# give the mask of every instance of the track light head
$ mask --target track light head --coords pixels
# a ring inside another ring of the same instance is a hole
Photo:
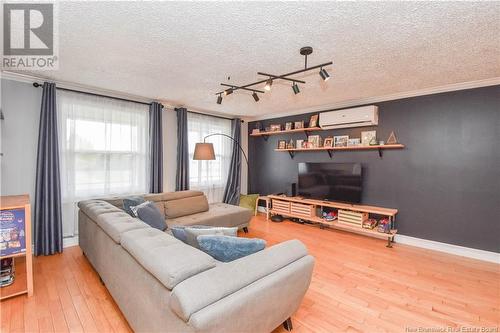
[[[252,95],[253,99],[254,97],[255,102],[258,102],[259,101],[259,97],[257,93],[255,92],[253,92]]]
[[[292,85],[292,89],[294,93],[295,94],[301,93],[300,92],[300,91],[299,87],[295,81]]]
[[[217,98],[217,104],[221,104],[222,102],[222,96],[220,93]]]
[[[329,80],[330,76],[326,70],[322,68],[321,67],[319,74],[324,81],[325,81]]]
[[[224,92],[225,97],[226,96],[231,94],[233,93],[233,89],[232,88],[228,88],[230,89],[226,89]]]
[[[272,79],[268,79],[266,82],[264,89],[267,91],[270,91],[271,89],[272,83],[273,83]]]

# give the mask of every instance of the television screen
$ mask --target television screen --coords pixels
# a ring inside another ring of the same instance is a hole
[[[298,163],[298,195],[307,198],[322,200],[346,202],[351,203],[360,203],[362,194],[362,166],[358,163]]]

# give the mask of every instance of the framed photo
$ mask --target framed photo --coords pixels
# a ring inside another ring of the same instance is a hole
[[[287,144],[285,140],[279,140],[278,143],[278,149],[286,149]]]
[[[328,137],[324,139],[324,142],[323,147],[333,147],[333,139],[332,137]]]
[[[368,146],[373,139],[376,139],[376,132],[375,130],[373,131],[362,131],[361,134],[361,144],[364,146]]]
[[[295,145],[293,139],[289,139],[291,140],[286,144],[286,148],[289,149],[294,149],[295,147]]]
[[[298,148],[302,148],[304,140],[301,139],[297,139],[296,142],[296,147]]]
[[[281,131],[282,128],[280,124],[271,124],[270,126],[270,130],[273,131]]]
[[[341,136],[334,136],[334,147],[347,147],[348,145],[349,136],[347,135],[343,135]]]
[[[359,138],[352,138],[348,140],[348,147],[351,147],[360,146],[361,143],[361,139]]]
[[[294,124],[294,128],[296,129],[300,129],[304,128],[304,121],[296,121]]]
[[[293,122],[286,122],[285,125],[285,130],[292,130],[293,128]]]
[[[311,135],[308,137],[308,141],[311,145],[312,146],[307,148],[317,148],[321,146],[321,139],[320,135]]]
[[[313,148],[313,146],[311,142],[307,141],[303,141],[302,144],[302,148],[304,149]]]
[[[316,127],[318,126],[318,121],[319,115],[315,115],[311,116],[309,124],[309,128]]]

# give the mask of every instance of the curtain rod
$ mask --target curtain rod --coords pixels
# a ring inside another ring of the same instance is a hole
[[[83,91],[75,90],[66,88],[58,87],[56,85],[56,89],[66,91],[84,94],[93,96],[109,98],[113,99],[118,100],[136,103],[145,105],[149,105],[152,103],[148,103],[135,100],[128,99],[117,97],[107,95],[99,94]],[[42,87],[42,85],[34,81],[33,85],[35,88]]]
[[[59,87],[56,86],[56,89],[66,91],[84,94],[93,96],[109,98],[113,99],[118,100],[136,103],[145,105],[149,105],[152,103],[148,103],[135,100],[128,99],[117,97],[112,96],[93,93],[65,88]],[[202,115],[209,116],[222,119],[232,120],[235,118],[230,118],[221,116],[206,114],[198,112],[188,110],[188,112],[189,112]],[[34,82],[33,85],[35,88],[42,87],[42,85],[37,82]],[[241,120],[242,124],[245,121]]]
[[[201,115],[208,116],[216,118],[229,120],[233,120],[236,118],[232,118],[221,116],[215,115],[203,113],[189,110],[187,110],[187,112],[196,114]],[[244,120],[241,120],[241,123],[244,123]]]

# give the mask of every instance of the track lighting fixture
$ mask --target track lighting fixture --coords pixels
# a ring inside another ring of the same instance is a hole
[[[325,81],[329,80],[330,76],[326,70],[322,68],[321,67],[319,74],[324,81]]]
[[[259,97],[256,92],[253,92],[252,95],[253,99],[254,97],[255,102],[258,102],[259,101]]]
[[[293,76],[320,68],[319,75],[325,81],[329,80],[330,76],[328,72],[323,68],[334,63],[331,61],[312,66],[308,66],[308,58],[313,52],[313,48],[308,46],[300,48],[299,52],[304,58],[304,68],[279,75],[270,73],[260,72],[256,73],[266,78],[251,83],[240,85],[221,83],[221,85],[227,87],[226,90],[218,91],[220,92],[214,93],[219,96],[216,103],[221,104],[222,100],[221,94],[228,95],[237,90],[252,91],[252,96],[256,102],[259,101],[259,97],[257,93],[264,93],[271,90],[272,85],[274,80],[292,81],[292,89],[295,95],[301,92],[297,83],[306,84],[306,82],[293,77]],[[263,84],[266,83],[263,90],[252,89],[251,87]]]
[[[266,82],[264,89],[267,91],[270,91],[271,89],[272,83],[273,83],[272,79],[268,79]]]

